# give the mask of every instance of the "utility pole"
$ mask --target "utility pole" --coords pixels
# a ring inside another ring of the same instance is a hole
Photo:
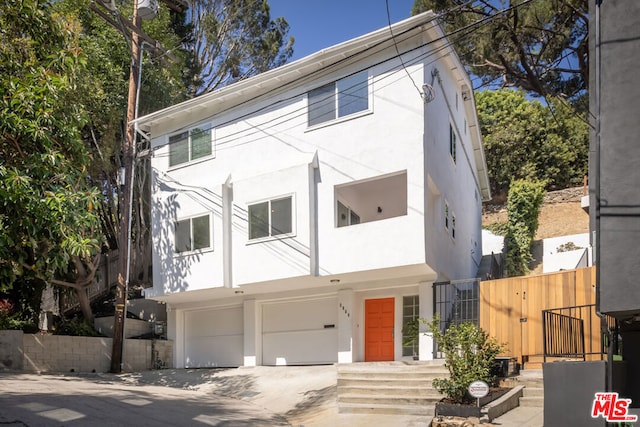
[[[115,313],[114,320],[111,365],[110,372],[115,373],[120,373],[122,369],[122,362],[124,342],[124,324],[127,311],[126,307],[128,290],[131,240],[131,211],[133,200],[133,180],[135,160],[135,127],[130,124],[136,117],[137,99],[140,71],[140,61],[142,53],[139,31],[131,31],[131,38],[131,61],[128,94],[126,135],[122,142],[122,147],[124,174],[124,184],[121,188],[120,195],[120,224],[118,240],[119,255],[118,262],[118,280],[116,288]],[[141,30],[141,19],[138,14],[137,2],[134,2],[133,19],[133,25],[136,30]]]
[[[119,257],[118,262],[118,279],[116,287],[116,295],[112,352],[110,372],[119,374],[122,370],[124,339],[124,326],[126,315],[127,295],[128,291],[131,244],[131,229],[135,164],[136,160],[136,128],[130,123],[137,118],[138,99],[142,61],[143,43],[151,47],[154,53],[161,53],[170,60],[175,62],[179,60],[169,51],[163,48],[158,41],[150,37],[142,31],[142,19],[137,8],[141,0],[133,0],[134,5],[132,23],[125,19],[120,15],[113,0],[97,0],[89,3],[89,9],[96,13],[115,29],[122,32],[125,37],[131,40],[131,60],[128,93],[126,134],[122,142],[124,181],[120,188],[119,200],[120,210],[120,224],[118,240]],[[185,0],[161,0],[173,11],[180,13],[189,6]],[[147,13],[144,19],[149,19],[156,15]]]

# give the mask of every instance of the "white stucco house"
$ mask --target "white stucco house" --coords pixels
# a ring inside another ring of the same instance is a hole
[[[145,297],[167,303],[169,338],[175,340],[175,367],[195,367],[314,364],[411,359],[414,349],[403,345],[402,324],[417,316],[432,317],[434,281],[474,278],[482,255],[481,230],[481,202],[491,197],[470,79],[430,11],[324,50],[278,68],[143,117],[134,122],[139,132],[151,140],[153,263],[154,286],[145,291]],[[432,342],[421,336],[419,358],[432,358]]]

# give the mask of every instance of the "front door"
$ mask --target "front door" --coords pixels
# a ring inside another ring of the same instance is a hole
[[[365,300],[365,361],[394,361],[394,312],[395,302],[394,298],[385,298],[383,299],[375,299]]]

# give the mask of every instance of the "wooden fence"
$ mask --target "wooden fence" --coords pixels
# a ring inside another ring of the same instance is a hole
[[[480,282],[480,326],[501,343],[507,344],[502,355],[515,357],[527,368],[538,368],[543,359],[544,351],[542,310],[595,304],[595,267],[532,276],[526,276]],[[586,332],[586,345],[590,348],[600,348],[601,342],[598,319],[595,315],[595,311],[592,307],[587,314],[590,320],[596,324],[594,329]]]

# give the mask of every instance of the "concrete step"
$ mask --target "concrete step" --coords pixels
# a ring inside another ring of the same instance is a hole
[[[443,397],[437,395],[429,397],[409,396],[390,394],[379,396],[364,395],[345,393],[340,393],[338,396],[338,404],[367,404],[373,407],[378,406],[385,406],[389,405],[396,406],[423,406],[434,405]]]
[[[526,397],[521,397],[519,400],[519,405],[522,407],[536,407],[543,408],[544,406],[544,397],[542,396],[524,396]]]
[[[432,387],[433,379],[408,378],[376,378],[354,377],[352,378],[338,378],[337,383],[338,387],[359,386],[376,386],[380,387],[385,386],[410,387],[419,387],[430,388]]]
[[[430,417],[435,415],[435,404],[423,406],[419,405],[410,405],[400,406],[396,404],[388,405],[382,405],[360,404],[352,403],[339,405],[339,413],[346,414],[379,414],[402,415],[417,415]]]
[[[449,372],[443,363],[430,363],[426,362],[422,363],[405,363],[393,364],[390,362],[384,364],[378,363],[362,363],[340,364],[337,365],[337,373],[355,373],[359,372],[374,373],[383,373],[390,372],[406,374],[426,373],[424,374],[432,373]]]
[[[523,395],[526,397],[543,397],[544,395],[544,388],[540,387],[532,387],[526,386],[523,390]]]
[[[398,396],[416,397],[423,398],[431,398],[431,397],[440,399],[442,395],[434,389],[429,387],[400,386],[392,385],[363,385],[359,386],[343,386],[338,388],[339,396],[346,395],[368,396],[372,398],[382,397],[391,395]]]
[[[386,362],[342,364],[337,364],[337,396],[339,411],[343,413],[374,414],[433,415],[435,405],[443,396],[432,387],[432,379],[448,377],[449,374],[442,361],[433,362]]]

